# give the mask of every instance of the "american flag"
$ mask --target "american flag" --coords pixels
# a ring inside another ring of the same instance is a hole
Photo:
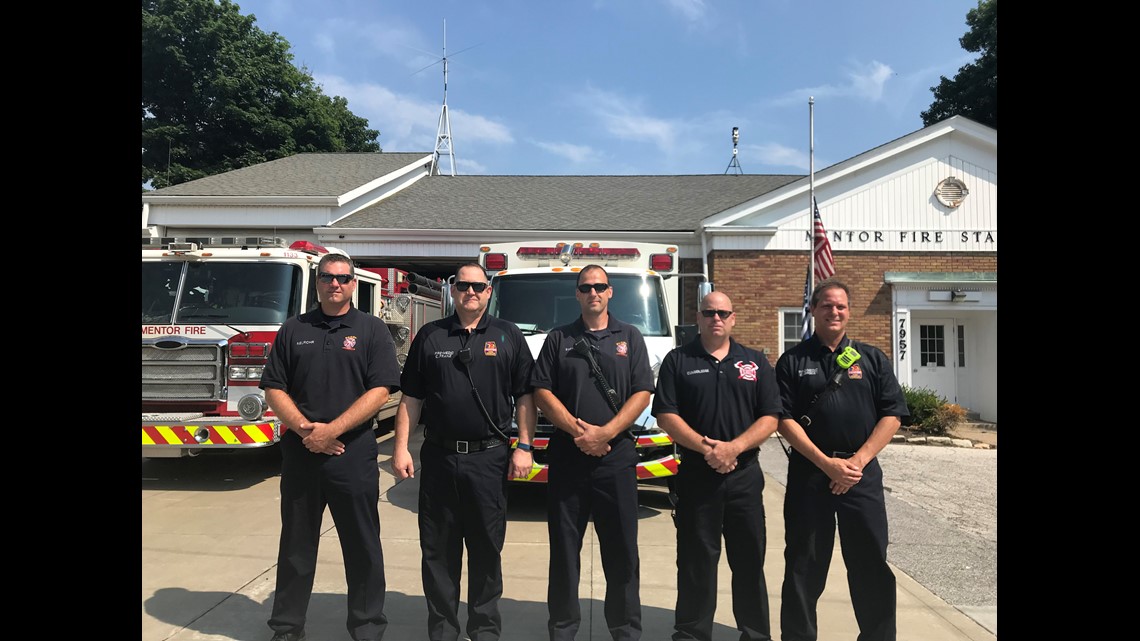
[[[810,303],[812,276],[811,271],[814,264],[815,274],[814,283],[816,284],[834,275],[835,270],[831,248],[818,208],[818,204],[813,200],[814,213],[813,218],[813,260],[809,265],[805,283],[803,309],[802,334],[802,339],[807,340],[812,334],[810,311]]]
[[[813,251],[815,274],[815,279],[817,283],[835,274],[835,268],[831,248],[819,211],[818,205],[813,198],[814,212]]]

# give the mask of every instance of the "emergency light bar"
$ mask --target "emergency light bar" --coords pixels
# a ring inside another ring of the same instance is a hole
[[[278,237],[157,237],[142,239],[143,248],[158,249],[165,249],[175,251],[193,251],[210,247],[216,248],[273,247],[286,248],[285,239]]]

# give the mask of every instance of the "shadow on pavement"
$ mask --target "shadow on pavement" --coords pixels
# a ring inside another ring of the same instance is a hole
[[[247,450],[222,450],[203,453],[195,457],[163,459],[142,459],[141,474],[141,485],[143,490],[210,491],[228,491],[246,489],[279,475],[281,470],[281,458],[279,448],[274,446]]]
[[[262,604],[242,594],[219,592],[196,592],[178,588],[162,588],[144,602],[145,612],[157,620],[204,635],[216,636],[235,641],[265,641],[273,634],[266,623],[271,610],[272,592]],[[548,614],[546,601],[524,601],[505,598],[499,602],[503,623],[501,641],[530,641],[547,638],[546,622]],[[309,639],[326,641],[349,640],[345,626],[347,600],[344,594],[315,592],[310,600],[306,630]],[[426,605],[423,596],[389,591],[386,596],[385,611],[390,622],[385,637],[395,640],[422,638],[426,635]],[[671,635],[674,618],[673,609],[642,606],[643,639],[666,639]],[[584,629],[592,620],[604,630],[603,601],[599,599],[581,599]],[[188,603],[214,603],[202,609],[207,613],[189,622],[184,621]],[[714,624],[714,638],[734,638],[740,633],[722,624]],[[466,603],[459,604],[459,617],[462,626],[466,619]],[[590,630],[582,629],[579,638],[591,638]]]

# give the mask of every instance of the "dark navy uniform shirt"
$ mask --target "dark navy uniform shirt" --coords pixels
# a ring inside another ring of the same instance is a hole
[[[530,379],[534,361],[524,337],[516,325],[485,313],[471,333],[463,328],[456,314],[424,325],[413,339],[401,378],[403,394],[424,400],[421,421],[430,431],[446,439],[477,440],[494,436],[472,393],[472,380],[478,389],[480,397],[491,418],[505,434],[509,430],[515,399],[531,392]],[[463,348],[470,351],[470,380],[460,360],[460,352]]]
[[[382,321],[353,307],[344,316],[328,317],[319,308],[286,320],[276,337],[260,382],[261,389],[279,389],[285,391],[309,421],[326,423],[335,420],[368,390],[378,387],[387,387],[390,393],[398,392],[400,372],[391,332]],[[370,420],[348,431],[360,429],[371,424]]]
[[[730,441],[743,433],[760,417],[768,415],[775,417],[781,413],[780,397],[774,370],[762,353],[742,345],[730,338],[729,350],[724,359],[719,361],[706,351],[698,337],[688,343],[669,352],[662,363],[652,409],[653,415],[659,417],[663,413],[675,413],[699,434],[723,441]],[[699,461],[707,466],[703,458],[678,445],[685,461]],[[758,447],[741,453],[739,460],[754,460]]]
[[[909,417],[905,398],[889,360],[882,351],[868,344],[844,338],[834,353],[814,335],[783,354],[777,362],[776,371],[783,408],[780,416],[798,421],[811,408],[811,425],[801,425],[814,444],[828,456],[834,451],[854,452],[865,443],[879,419],[885,416]],[[832,376],[840,367],[836,361],[837,356],[848,344],[862,356],[848,369],[848,375],[839,388],[829,393],[812,406],[812,400],[826,388]]]
[[[610,313],[607,327],[599,331],[588,331],[580,317],[572,323],[551,330],[536,361],[531,383],[534,387],[551,390],[572,415],[595,425],[604,425],[616,415],[594,381],[594,375],[586,358],[573,350],[573,344],[584,335],[594,349],[594,355],[607,381],[617,394],[619,405],[637,391],[653,392],[654,386],[644,339],[638,329],[617,319]],[[569,437],[564,431],[556,429],[555,438]],[[633,436],[627,431],[618,436]]]

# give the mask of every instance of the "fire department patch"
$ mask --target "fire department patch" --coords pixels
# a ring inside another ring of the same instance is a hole
[[[733,365],[739,370],[739,379],[751,381],[756,381],[757,379],[756,374],[759,366],[754,362],[750,361],[747,363],[739,361]]]
[[[619,356],[628,356],[628,345],[626,341],[620,341],[615,344],[616,350],[616,354]]]
[[[497,356],[497,344],[493,341],[486,341],[484,347],[484,356]]]
[[[862,373],[860,368],[857,364],[853,364],[848,370],[848,377],[853,380],[857,380],[862,378]]]
[[[347,350],[354,351],[357,341],[357,336],[345,336],[342,346],[342,349]]]

